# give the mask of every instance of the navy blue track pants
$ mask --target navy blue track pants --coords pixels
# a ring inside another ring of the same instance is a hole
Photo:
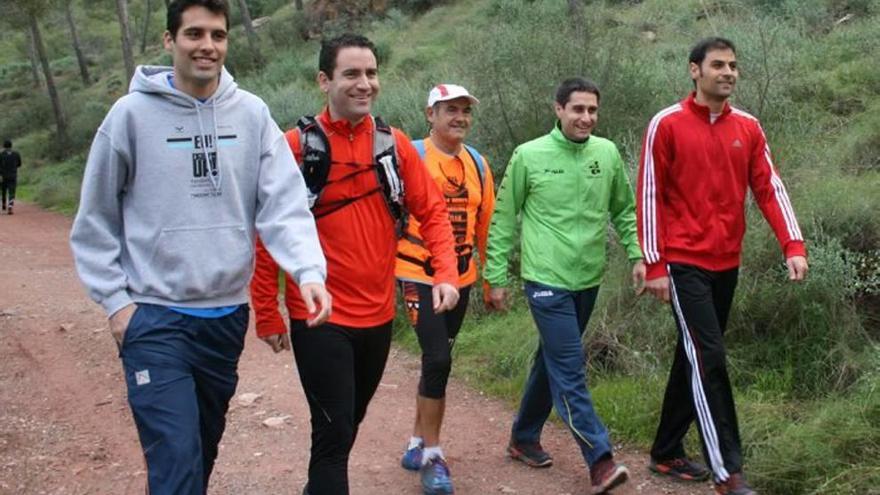
[[[218,318],[202,318],[181,314],[163,306],[139,303],[124,335],[120,351],[128,392],[128,399],[135,421],[147,465],[149,494],[154,495],[205,495],[225,425],[225,414],[238,382],[237,365],[243,348],[249,315],[249,306],[243,305],[230,315]]]
[[[607,430],[595,410],[586,381],[585,360],[582,337],[593,309],[598,291],[598,286],[575,292],[526,281],[525,294],[540,337],[540,342],[512,430],[512,439],[518,443],[539,443],[543,427],[553,408],[571,432],[587,464],[591,466],[613,451]]]

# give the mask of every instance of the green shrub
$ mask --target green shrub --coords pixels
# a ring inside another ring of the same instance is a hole
[[[740,415],[750,478],[767,493],[786,494],[871,494],[880,481],[880,468],[876,461],[880,455],[880,380],[875,379],[863,382],[856,393],[781,406],[776,398],[770,397],[741,401]],[[880,349],[874,349],[875,355],[880,355]]]
[[[79,197],[81,181],[86,159],[85,155],[76,155],[62,163],[48,168],[34,180],[28,181],[29,186],[33,193],[33,200],[45,207],[68,214],[75,212]]]

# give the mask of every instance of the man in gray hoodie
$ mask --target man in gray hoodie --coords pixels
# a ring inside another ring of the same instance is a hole
[[[237,382],[237,363],[243,347],[249,315],[247,287],[253,269],[256,232],[276,260],[295,278],[309,312],[308,325],[319,325],[328,318],[332,302],[324,286],[326,264],[307,202],[305,184],[284,137],[260,99],[238,88],[223,66],[227,49],[228,7],[224,0],[176,0],[170,3],[164,42],[173,59],[173,67],[138,67],[128,94],[116,102],[97,131],[84,174],[80,204],[70,239],[78,273],[92,298],[110,315],[110,330],[118,343],[131,407],[148,467],[148,491],[153,494],[205,494],[225,422],[225,414]]]

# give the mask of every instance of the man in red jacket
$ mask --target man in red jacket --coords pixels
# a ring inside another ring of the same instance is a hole
[[[696,418],[704,451],[718,494],[744,495],[755,494],[743,480],[741,448],[732,392],[728,376],[723,336],[736,285],[745,225],[744,204],[748,188],[775,233],[785,256],[790,280],[803,281],[808,269],[804,241],[787,194],[775,169],[764,133],[757,118],[728,104],[739,74],[733,42],[718,37],[700,41],[691,51],[688,68],[696,90],[684,100],[655,114],[645,133],[639,175],[637,205],[639,236],[647,267],[646,290],[665,302],[671,301],[679,337],[663,405],[659,427],[651,453],[651,470],[683,479],[706,479],[710,474],[705,467],[687,459],[681,442],[691,422]]]
[[[420,222],[420,234],[432,256],[433,309],[437,314],[456,307],[458,299],[457,260],[445,200],[408,138],[398,129],[387,127],[371,115],[371,105],[380,90],[374,44],[360,35],[343,35],[322,43],[319,59],[318,85],[327,98],[327,108],[309,124],[289,131],[286,136],[314,197],[312,209],[327,263],[326,287],[333,299],[333,312],[327,323],[312,328],[305,325],[308,312],[293,281],[287,275],[285,300],[291,319],[291,341],[302,386],[311,409],[312,445],[306,493],[310,495],[348,495],[347,461],[360,423],[383,374],[391,339],[391,324],[395,314],[395,264],[398,240],[395,211],[407,211]],[[251,287],[257,333],[277,352],[287,347],[287,330],[278,309],[278,266],[262,245],[258,244],[256,268]],[[388,141],[390,149],[376,155],[376,142]],[[323,168],[327,175],[315,183],[316,168]]]

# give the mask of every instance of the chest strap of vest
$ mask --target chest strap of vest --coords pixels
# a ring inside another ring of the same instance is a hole
[[[321,195],[327,184],[332,161],[329,140],[326,132],[318,119],[313,116],[303,116],[298,121],[296,127],[300,135],[302,148],[301,168],[308,191],[308,201],[316,219],[326,216],[370,195],[381,192],[389,212],[395,222],[395,227],[398,237],[404,232],[408,215],[404,202],[405,192],[404,183],[401,178],[393,130],[379,117],[372,117],[374,126],[373,139],[373,165],[377,178],[378,187],[374,189],[355,196],[323,205],[327,208],[315,213],[316,208],[321,202]]]

